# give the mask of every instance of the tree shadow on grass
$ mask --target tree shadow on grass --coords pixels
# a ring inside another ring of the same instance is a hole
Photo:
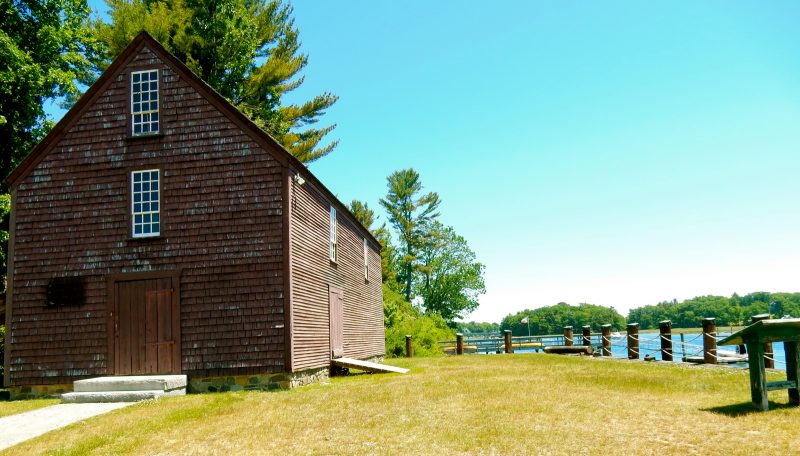
[[[702,409],[700,410],[725,415],[731,417],[735,417],[746,416],[755,413],[764,413],[760,410],[756,409],[754,405],[750,402],[729,405]],[[791,408],[796,408],[797,406],[784,403],[776,403],[769,400],[769,411],[780,409]]]

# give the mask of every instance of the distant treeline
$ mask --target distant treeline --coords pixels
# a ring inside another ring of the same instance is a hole
[[[473,334],[495,334],[500,332],[500,324],[487,322],[476,322],[473,321],[469,322],[457,323],[457,328],[459,332],[466,335]]]
[[[527,335],[530,327],[530,335],[562,334],[564,326],[573,326],[579,334],[582,325],[590,325],[593,331],[600,331],[601,326],[605,324],[611,324],[613,330],[617,331],[625,327],[625,318],[613,308],[584,303],[574,306],[562,302],[557,305],[532,309],[526,309],[516,314],[505,316],[500,325],[501,330],[511,329],[513,336]],[[522,322],[527,317],[528,323]]]
[[[659,321],[670,320],[673,327],[682,328],[699,327],[703,318],[714,317],[718,326],[734,326],[747,324],[751,316],[770,312],[774,318],[780,318],[786,315],[800,317],[800,293],[779,293],[757,292],[741,296],[735,294],[728,298],[720,296],[701,296],[679,302],[675,300],[632,309],[629,313],[627,321],[640,323],[640,329],[648,329],[657,328]]]
[[[603,324],[611,324],[613,332],[624,330],[627,322],[635,322],[640,324],[640,329],[656,329],[660,321],[671,320],[673,328],[699,328],[703,318],[714,317],[718,326],[736,326],[748,324],[753,315],[769,313],[775,318],[786,316],[800,317],[800,293],[778,293],[756,292],[741,296],[735,294],[731,297],[715,296],[701,296],[679,302],[674,300],[632,309],[626,319],[613,308],[585,303],[575,306],[562,302],[557,305],[525,310],[506,316],[500,324],[471,322],[458,324],[458,330],[464,334],[479,333],[497,333],[509,329],[514,336],[528,335],[529,328],[531,335],[562,334],[564,326],[572,326],[578,335],[583,325],[590,325],[593,332],[598,332]],[[527,316],[527,323],[523,322]]]

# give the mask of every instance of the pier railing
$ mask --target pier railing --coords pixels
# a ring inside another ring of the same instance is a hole
[[[709,364],[734,363],[747,363],[747,357],[744,346],[737,347],[735,351],[717,350],[717,341],[727,335],[718,333],[714,318],[706,318],[701,321],[702,329],[700,333],[688,332],[673,333],[670,321],[660,321],[658,333],[640,333],[638,323],[629,323],[623,333],[612,331],[612,325],[602,325],[600,333],[592,333],[590,326],[583,326],[579,334],[570,326],[564,327],[563,334],[520,336],[512,336],[508,329],[503,334],[457,335],[456,339],[439,341],[439,345],[445,354],[456,355],[475,353],[488,354],[549,351],[547,347],[572,347],[585,352],[593,352],[594,356],[619,357],[657,361],[678,361]],[[765,344],[765,367],[785,369],[785,362],[775,358],[772,344]],[[413,357],[412,338],[409,334],[407,338],[407,354]],[[768,317],[768,315],[753,316],[752,322]],[[576,346],[590,346],[591,350],[583,350]]]

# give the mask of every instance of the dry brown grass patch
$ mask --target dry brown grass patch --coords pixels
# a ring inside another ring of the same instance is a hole
[[[413,370],[408,375],[360,375],[334,379],[329,383],[278,393],[229,393],[198,395],[145,403],[110,413],[10,449],[9,454],[297,454],[696,454],[790,454],[800,435],[800,408],[781,406],[787,402],[785,391],[769,393],[776,409],[766,413],[750,413],[747,372],[742,370],[689,368],[663,363],[650,363],[534,355],[471,356],[391,361]]]

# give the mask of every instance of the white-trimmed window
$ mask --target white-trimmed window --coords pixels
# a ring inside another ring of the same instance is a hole
[[[152,170],[134,171],[131,174],[132,232],[132,237],[147,237],[160,235],[160,173],[158,169],[150,169]]]
[[[364,238],[363,241],[363,248],[364,270],[364,278],[367,282],[369,279],[369,275],[368,252],[368,242],[366,238]]]
[[[131,72],[131,99],[132,131],[133,135],[141,135],[154,134],[159,132],[159,74],[158,70],[146,70],[148,71]]]
[[[336,210],[331,204],[330,211],[330,235],[329,256],[331,261],[336,262],[337,260],[337,233]]]

